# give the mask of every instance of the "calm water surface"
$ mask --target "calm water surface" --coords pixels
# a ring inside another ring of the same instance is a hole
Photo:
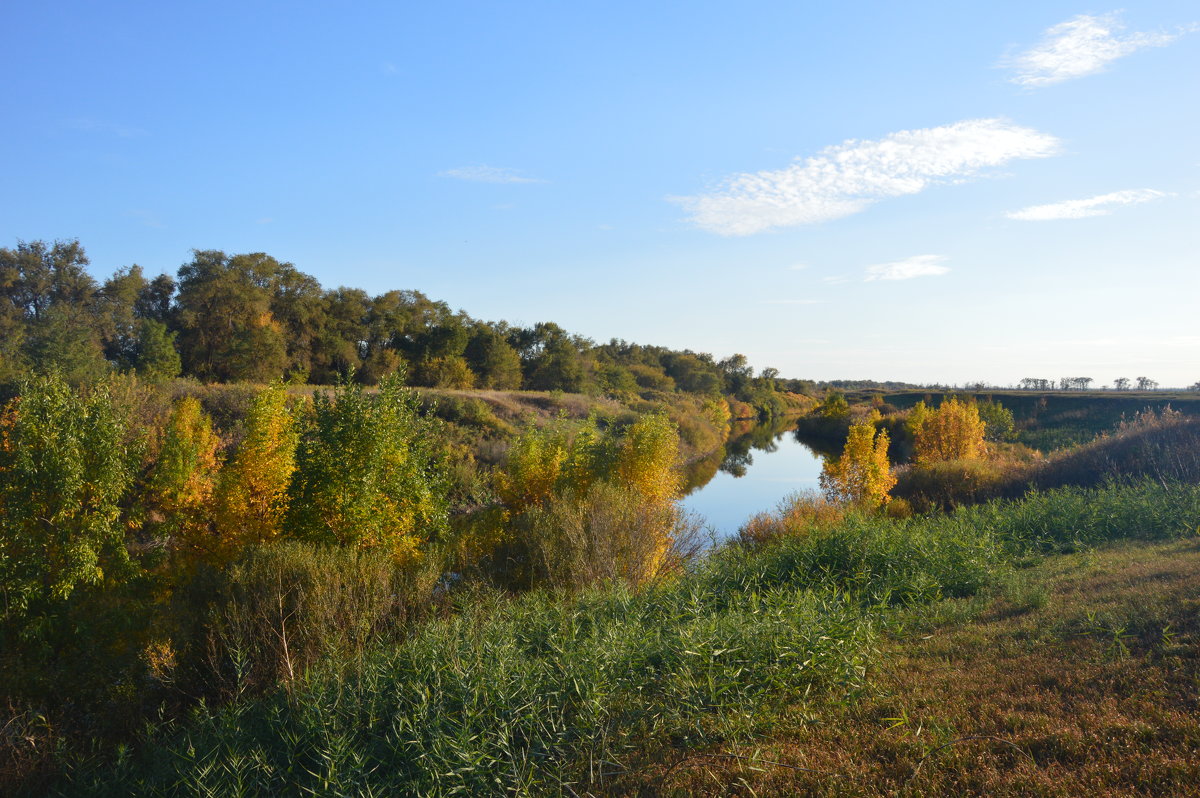
[[[734,535],[742,524],[754,514],[774,509],[781,499],[796,491],[819,490],[818,480],[822,463],[822,457],[798,439],[790,428],[760,426],[733,437],[726,444],[724,453],[695,466],[690,476],[690,491],[682,501],[684,507],[703,516],[706,524],[721,538]]]

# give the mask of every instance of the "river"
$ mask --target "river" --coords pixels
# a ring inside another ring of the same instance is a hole
[[[775,509],[781,499],[796,491],[819,490],[818,480],[823,460],[819,453],[799,439],[791,425],[760,425],[736,429],[722,449],[709,458],[693,465],[688,474],[687,493],[682,501],[683,507],[700,515],[719,540],[735,535],[739,527],[754,514]]]

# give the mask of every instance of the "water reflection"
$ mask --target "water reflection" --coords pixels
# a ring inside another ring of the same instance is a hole
[[[783,421],[772,424],[739,423],[732,431],[723,448],[691,466],[687,471],[685,507],[704,516],[708,524],[722,536],[732,534],[752,514],[772,509],[787,495],[798,490],[817,489],[822,457],[817,448],[797,434],[793,422]]]

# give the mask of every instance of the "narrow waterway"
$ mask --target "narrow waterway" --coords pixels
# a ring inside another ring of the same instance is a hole
[[[754,514],[774,509],[783,498],[796,491],[819,490],[818,480],[822,463],[822,456],[800,440],[790,426],[759,426],[736,430],[721,452],[693,466],[689,474],[688,492],[682,502],[685,509],[699,514],[720,539],[735,535],[739,527]]]

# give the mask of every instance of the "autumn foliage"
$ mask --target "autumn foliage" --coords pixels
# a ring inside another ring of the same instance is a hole
[[[836,460],[826,460],[819,479],[821,487],[831,500],[843,504],[875,508],[886,502],[896,479],[891,470],[888,458],[889,436],[885,429],[876,433],[874,424],[869,420],[864,423],[851,425],[842,455]]]
[[[157,457],[148,479],[146,501],[151,512],[155,513],[162,532],[173,537],[177,548],[192,553],[211,549],[212,532],[210,528],[214,496],[221,464],[219,454],[220,440],[212,427],[211,419],[194,397],[184,397],[175,404],[160,437]]]
[[[288,490],[296,465],[296,451],[299,439],[296,420],[288,405],[288,396],[282,385],[276,384],[263,389],[252,402],[245,421],[245,436],[230,461],[222,471],[217,495],[218,530],[219,540],[213,550],[235,551],[249,545],[270,542],[281,535],[288,504]]]
[[[910,426],[915,436],[914,451],[917,464],[921,465],[950,460],[974,460],[982,457],[988,452],[984,440],[986,424],[980,417],[978,408],[974,402],[964,402],[952,397],[943,401],[937,410],[928,410],[921,402],[910,417]]]

